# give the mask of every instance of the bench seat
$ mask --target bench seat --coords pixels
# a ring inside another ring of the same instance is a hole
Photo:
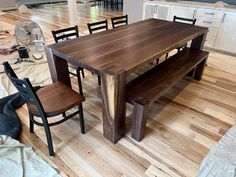
[[[209,53],[201,50],[193,49],[186,48],[175,55],[166,60],[140,76],[128,83],[127,88],[126,101],[134,105],[132,123],[132,128],[131,137],[138,141],[139,141],[143,138],[146,125],[146,117],[144,116],[147,112],[148,106],[156,100],[181,79],[188,74],[190,76],[197,80],[201,80],[204,69]]]

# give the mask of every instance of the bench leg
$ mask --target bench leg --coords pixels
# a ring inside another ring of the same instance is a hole
[[[196,66],[194,77],[194,79],[198,80],[199,82],[202,78],[202,74],[203,76],[204,69],[206,65],[207,58],[205,59],[200,63]]]
[[[145,127],[146,129],[147,116],[146,118],[145,114],[147,111],[147,106],[138,104],[139,103],[134,103],[134,105],[132,119],[131,137],[137,141],[142,141],[140,140],[144,137]]]
[[[195,76],[194,75],[195,68],[191,70],[186,76],[191,77]]]

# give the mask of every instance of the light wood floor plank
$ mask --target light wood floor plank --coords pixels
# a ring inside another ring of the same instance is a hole
[[[97,87],[97,77],[89,72],[85,71],[86,76],[83,80],[83,85],[86,101],[84,104],[84,113],[86,129],[86,134],[82,135],[80,132],[79,120],[77,116],[61,125],[52,128],[53,141],[56,153],[56,157],[48,157],[45,134],[43,128],[35,126],[35,135],[29,133],[28,125],[28,114],[26,106],[17,110],[23,124],[23,129],[21,137],[22,142],[31,146],[43,158],[65,176],[77,177],[102,176],[112,177],[121,176],[134,177],[138,176],[159,177],[190,177],[195,176],[202,160],[210,150],[225,133],[230,128],[235,124],[236,118],[236,57],[222,54],[215,52],[211,52],[203,78],[201,82],[194,81],[187,78],[181,80],[172,88],[152,105],[148,117],[146,136],[141,142],[137,142],[130,138],[132,105],[127,106],[126,134],[118,143],[114,145],[104,138],[102,132],[102,104]],[[31,10],[26,14],[21,14],[17,11],[10,11],[0,17],[0,21],[15,25],[19,20],[30,19],[35,21],[42,27],[47,43],[54,43],[50,31],[69,26],[68,14],[66,5],[57,4],[53,8],[50,6],[46,6]],[[78,20],[79,30],[82,35],[88,35],[87,23],[107,19],[114,16],[120,16],[122,12],[103,9],[102,7],[91,7],[85,4],[78,4],[79,15]],[[73,77],[72,84],[74,89],[78,91],[77,82]],[[137,75],[133,73],[132,77]]]

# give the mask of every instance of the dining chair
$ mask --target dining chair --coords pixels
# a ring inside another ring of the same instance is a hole
[[[119,6],[120,4],[122,10],[123,8],[123,0],[103,0],[104,8],[108,9],[110,4],[111,9],[114,10],[115,9],[119,10]]]
[[[98,6],[102,5],[103,0],[94,0],[94,5],[97,6],[98,4]]]
[[[30,131],[32,134],[34,131],[34,124],[40,126],[44,127],[45,132],[48,146],[49,154],[50,156],[54,156],[54,152],[51,134],[50,127],[60,124],[73,117],[79,113],[80,121],[81,133],[84,134],[85,132],[83,112],[82,102],[85,102],[85,97],[79,94],[66,85],[60,82],[56,82],[48,86],[39,89],[35,91],[29,79],[28,78],[22,79],[24,80],[19,79],[11,67],[8,62],[3,63],[4,70],[8,77],[16,88],[21,96],[23,98],[27,105],[29,113]],[[49,123],[48,118],[63,114],[63,118]],[[71,114],[66,116],[65,112],[78,105],[78,110]],[[41,121],[35,120],[34,116],[41,118]]]
[[[174,16],[173,18],[173,22],[177,22],[190,24],[194,26],[196,22],[196,19],[182,18],[183,17]]]
[[[103,0],[104,8],[106,8],[108,11],[109,5],[110,5],[113,10],[113,0]]]
[[[54,31],[52,31],[52,34],[56,43],[71,39],[78,38],[79,36],[78,26],[76,25],[73,27],[72,27],[61,29]],[[72,75],[76,76],[77,78],[78,85],[80,94],[83,95],[82,82],[81,83],[80,70],[83,78],[85,77],[83,68],[79,67],[76,67],[72,65],[69,65],[69,67],[76,70],[76,74],[72,72],[68,72]]]
[[[173,22],[183,23],[188,24],[190,24],[194,26],[196,22],[196,19],[185,18],[176,16],[173,17]],[[183,49],[187,47],[187,42],[186,44],[178,48],[177,49],[178,52]],[[170,53],[167,53],[165,58],[167,59],[169,54]]]
[[[108,30],[108,24],[107,20],[103,20],[105,21],[101,21],[93,23],[89,23],[87,24],[88,28],[90,34],[93,34],[99,32]]]
[[[106,20],[102,21],[101,21],[93,23],[89,23],[87,24],[90,35],[91,34],[97,33],[103,31],[107,31],[108,29],[108,21]],[[98,85],[101,85],[101,79],[99,75],[98,76]]]
[[[113,29],[114,28],[121,27],[119,26],[124,26],[128,25],[128,15],[123,15],[125,16],[113,17],[111,19]]]
[[[122,10],[123,8],[123,0],[113,0],[113,4],[114,8],[112,9],[117,8],[115,9],[119,10],[119,6],[120,4]]]

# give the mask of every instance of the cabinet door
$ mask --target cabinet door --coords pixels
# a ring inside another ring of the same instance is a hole
[[[169,18],[169,14],[171,7],[170,5],[157,4],[156,12],[154,14],[154,18],[165,20],[168,20]]]
[[[145,3],[144,7],[143,18],[144,19],[155,18],[157,19],[168,20],[171,7],[170,5],[161,4],[151,3]]]
[[[170,20],[172,21],[174,16],[176,16],[184,18],[191,18],[189,19],[195,18],[197,8],[190,7],[180,6],[173,6],[172,8],[172,12],[170,16]]]
[[[153,3],[146,3],[144,4],[143,15],[143,19],[142,17],[143,21],[145,19],[153,18],[155,13],[156,13],[157,9],[156,11],[157,5]]]
[[[227,51],[232,53],[236,53],[236,13],[230,12],[225,12],[222,19],[222,24],[221,22],[220,28],[218,32],[218,35],[216,39],[215,48],[220,50]]]

